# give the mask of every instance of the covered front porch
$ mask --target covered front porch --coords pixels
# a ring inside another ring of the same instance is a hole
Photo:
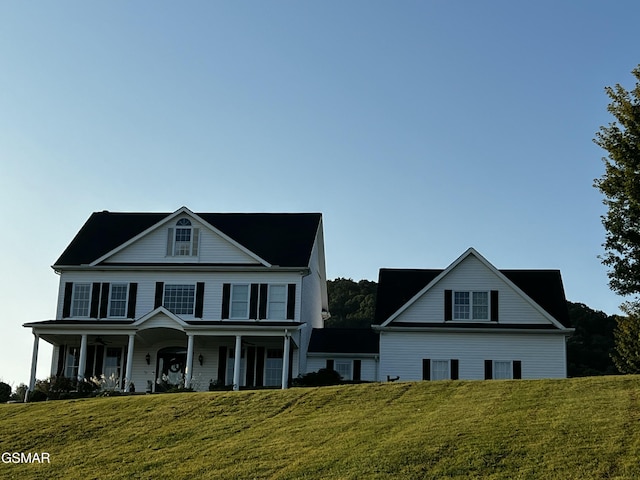
[[[179,387],[202,391],[220,389],[258,388],[262,387],[287,388],[292,378],[300,373],[300,324],[288,322],[241,323],[219,322],[185,322],[162,308],[132,323],[107,324],[103,322],[42,322],[30,324],[34,335],[33,355],[29,391],[35,389],[38,346],[41,338],[54,346],[50,374],[85,381],[93,378],[116,384],[118,389],[128,392],[160,392]]]

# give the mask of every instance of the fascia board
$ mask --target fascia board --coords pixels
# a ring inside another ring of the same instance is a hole
[[[178,216],[182,214],[186,214],[190,216],[234,246],[260,263],[267,267],[271,267],[271,264],[246,248],[210,224],[187,208],[183,206],[154,225],[145,230],[139,234],[133,237],[119,246],[90,263],[89,266],[95,266],[110,257],[121,251],[140,239],[165,225]],[[55,266],[57,269],[61,266]]]
[[[423,295],[461,263],[465,259],[470,255],[474,255],[482,264],[502,280],[537,311],[556,327],[561,330],[567,330],[562,324],[554,318],[532,299],[521,289],[510,280],[477,251],[472,247],[470,247],[440,274],[406,303],[382,324],[381,327],[386,327],[396,318]]]
[[[434,286],[468,256],[473,253],[477,253],[473,248],[469,248],[459,257],[437,276],[393,314],[380,326],[385,327],[406,310],[422,296]]]

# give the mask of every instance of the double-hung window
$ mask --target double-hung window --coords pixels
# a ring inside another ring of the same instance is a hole
[[[243,284],[235,284],[231,286],[230,318],[235,319],[247,319],[249,316],[249,285]]]
[[[168,235],[167,256],[198,256],[199,228],[193,228],[191,221],[187,218],[181,218],[176,222],[175,227],[169,228]]]
[[[125,317],[127,312],[128,283],[114,283],[116,284],[111,284],[109,294],[109,317]]]
[[[79,347],[71,346],[66,349],[65,364],[64,377],[74,379],[78,377],[79,363]]]
[[[451,379],[450,368],[450,364],[449,360],[431,360],[431,380],[447,380]]]
[[[71,303],[71,316],[76,317],[89,317],[89,312],[91,300],[91,289],[92,287],[90,283],[73,283],[73,295]]]
[[[267,319],[286,319],[287,294],[287,285],[269,285],[268,294],[268,306]]]
[[[282,379],[283,355],[283,349],[266,349],[265,376],[265,381],[264,379],[265,386],[277,386],[281,385]]]
[[[195,291],[195,285],[165,285],[164,290],[164,299],[163,306],[177,315],[191,315],[194,313]]]
[[[348,381],[352,380],[352,360],[335,360],[334,365],[334,370],[339,373],[343,381]]]
[[[453,320],[489,320],[489,292],[485,291],[455,291],[453,297]]]
[[[493,361],[493,379],[513,379],[512,363],[511,361]]]

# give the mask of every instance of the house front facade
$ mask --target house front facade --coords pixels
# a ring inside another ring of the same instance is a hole
[[[474,249],[470,248],[444,270],[380,269],[374,330],[380,334],[379,379],[422,380],[465,379],[506,379],[563,378],[567,377],[566,340],[573,331],[569,326],[567,306],[560,272],[556,270],[498,270]]]
[[[103,376],[118,380],[125,390],[153,392],[180,385],[206,391],[212,384],[234,388],[271,386],[286,388],[291,378],[306,371],[307,349],[313,328],[321,328],[328,313],[322,218],[318,213],[270,214],[195,213],[184,207],[172,213],[143,213],[95,212],[88,220],[53,266],[60,279],[56,318],[25,324],[35,334],[30,389],[34,388],[38,346],[41,339],[54,346],[50,375],[81,379]]]

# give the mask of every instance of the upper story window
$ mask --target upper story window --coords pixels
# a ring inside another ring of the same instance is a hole
[[[164,285],[164,300],[163,304],[165,308],[177,315],[194,315],[195,291],[195,285]]]
[[[231,305],[230,318],[241,319],[247,319],[249,316],[249,285],[232,285],[231,292]]]
[[[453,320],[489,320],[489,292],[485,291],[455,291],[453,297]]]
[[[287,294],[287,285],[269,285],[268,292],[268,306],[267,319],[286,319]]]
[[[71,304],[71,317],[89,317],[89,312],[91,300],[91,283],[73,283],[73,294]]]
[[[110,288],[109,303],[109,308],[108,312],[109,317],[125,317],[127,313],[128,284],[126,282],[121,284],[111,284]]]
[[[198,256],[199,228],[194,228],[190,220],[186,218],[181,218],[176,223],[174,228],[169,228],[167,248],[167,256]]]

